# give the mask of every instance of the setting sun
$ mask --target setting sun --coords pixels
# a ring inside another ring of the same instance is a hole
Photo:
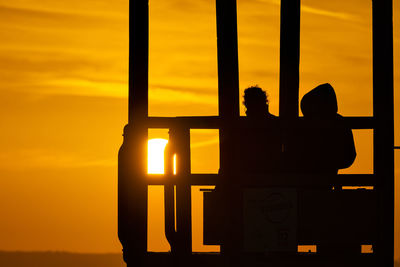
[[[159,138],[157,139],[152,139],[148,140],[148,174],[164,174],[164,151],[166,146],[168,142],[168,140]]]

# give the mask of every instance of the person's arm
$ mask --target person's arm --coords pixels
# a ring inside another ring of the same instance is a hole
[[[340,169],[344,169],[349,167],[354,163],[356,156],[356,152],[353,134],[351,129],[346,125],[344,124],[342,116],[338,115],[338,125],[337,132],[340,137],[338,140],[340,143],[336,144],[338,145],[337,149],[339,150],[338,156],[338,168]]]

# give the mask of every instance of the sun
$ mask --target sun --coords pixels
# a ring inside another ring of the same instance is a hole
[[[168,142],[168,140],[159,138],[155,139],[152,139],[148,140],[148,174],[164,174],[164,151],[166,146]]]

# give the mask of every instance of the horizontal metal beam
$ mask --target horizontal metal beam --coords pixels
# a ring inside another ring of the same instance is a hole
[[[176,127],[194,129],[219,129],[222,125],[222,121],[220,117],[216,116],[202,117],[150,117],[147,119],[146,128],[174,128]],[[346,125],[353,129],[374,129],[375,125],[375,121],[373,117],[344,117],[344,121]],[[302,117],[295,120],[283,122],[281,124],[284,128],[301,127],[306,125],[305,121],[303,117]],[[245,125],[250,124],[246,117],[241,117],[235,121],[234,126],[238,128],[243,127],[248,127]],[[266,119],[265,127],[268,128],[268,124]],[[312,126],[309,122],[307,126]],[[329,121],[326,125],[329,126]],[[314,126],[319,127],[319,124]]]
[[[284,187],[315,187],[336,185],[337,186],[376,186],[379,180],[376,175],[370,174],[352,174],[330,175],[326,175],[322,174],[318,175],[308,175],[300,174],[302,175],[276,174],[267,174],[263,175],[242,175],[247,177],[243,181],[242,186],[247,187],[247,186]],[[148,175],[147,177],[149,185],[184,184],[189,184],[193,186],[200,185],[216,185],[222,180],[221,175],[215,174],[192,174],[187,176],[185,180],[178,181],[171,176],[157,175]]]
[[[149,117],[147,120],[147,128],[173,128],[180,127],[178,128],[202,129],[200,128],[209,129],[218,129],[222,122],[220,118],[216,116],[206,116],[202,117]]]

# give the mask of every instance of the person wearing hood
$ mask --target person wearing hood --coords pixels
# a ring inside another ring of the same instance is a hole
[[[318,86],[306,94],[301,101],[301,109],[303,113],[306,127],[298,131],[292,141],[291,148],[292,155],[291,164],[295,171],[303,173],[314,173],[337,174],[338,170],[350,167],[353,163],[356,157],[356,153],[352,131],[345,123],[344,119],[338,112],[338,107],[336,95],[333,87],[327,83]]]

